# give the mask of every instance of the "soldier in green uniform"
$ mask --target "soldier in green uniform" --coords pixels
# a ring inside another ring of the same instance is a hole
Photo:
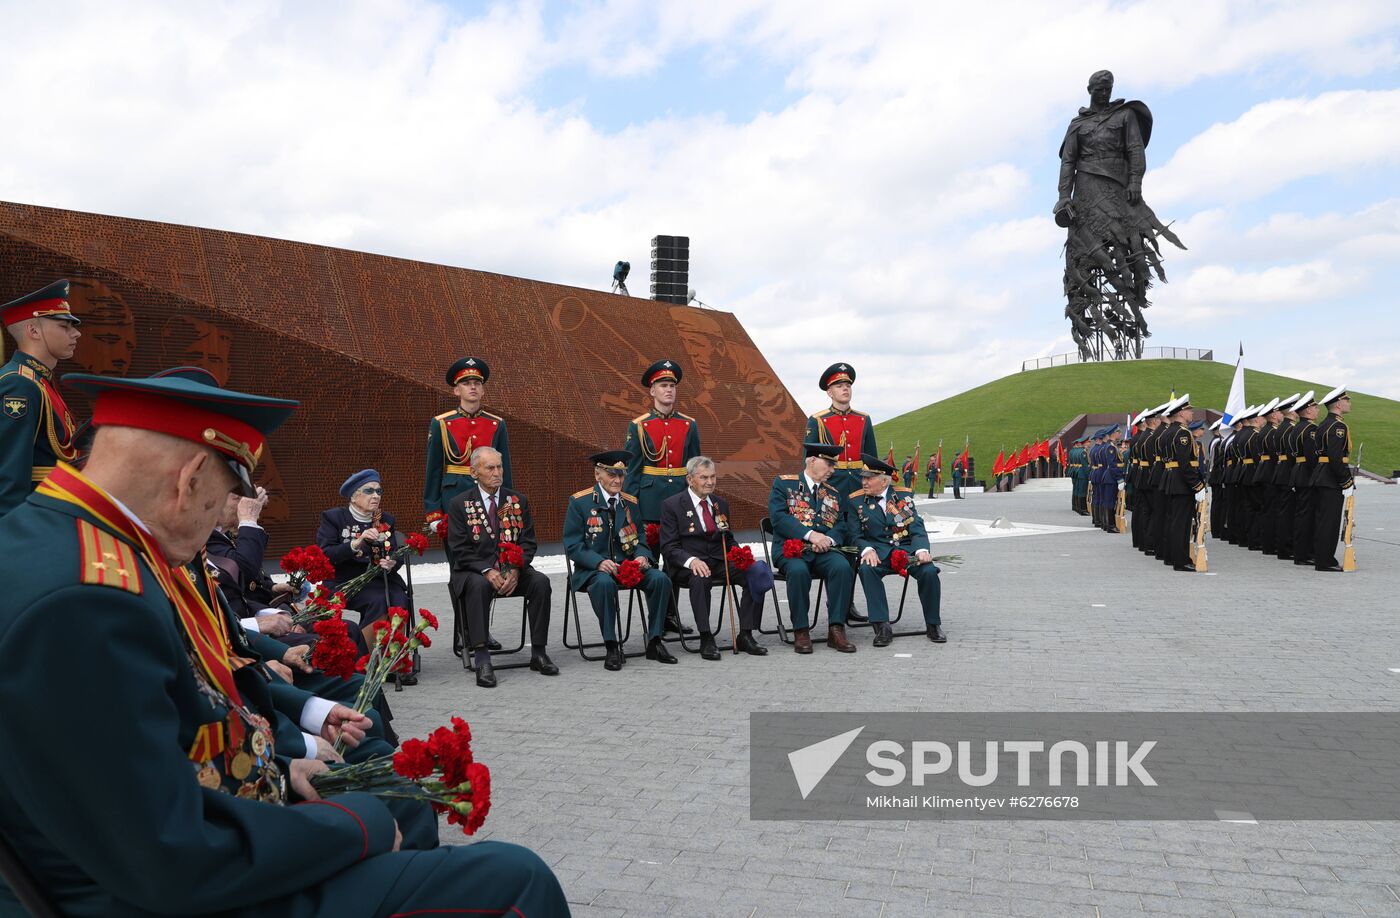
[[[690,458],[700,455],[700,437],[696,420],[676,411],[678,385],[682,378],[681,366],[668,359],[655,362],[642,373],[642,385],[648,389],[652,402],[651,410],[630,421],[623,447],[630,455],[623,491],[636,497],[638,511],[643,522],[660,524],[660,504],[668,497],[686,490],[685,465]]]
[[[830,365],[820,376],[819,385],[832,401],[831,407],[808,417],[804,442],[831,444],[843,447],[835,459],[835,468],[828,484],[840,494],[847,494],[861,486],[862,454],[877,454],[877,449],[873,422],[869,415],[851,408],[853,382],[856,378],[856,370],[846,362]]]
[[[326,764],[288,756],[273,740],[262,676],[229,656],[226,628],[180,568],[199,554],[231,490],[253,495],[250,477],[265,449],[265,436],[284,421],[296,403],[223,390],[180,378],[144,380],[70,375],[66,381],[94,393],[95,440],[84,473],[61,463],[0,529],[0,572],[9,594],[0,609],[0,693],[26,699],[0,717],[0,823],[39,885],[65,914],[376,915],[461,911],[539,915],[567,914],[567,902],[549,868],[529,850],[496,842],[396,853],[399,832],[384,802],[356,792],[321,801],[309,781]],[[81,729],[54,729],[85,710]],[[0,911],[12,911],[7,889],[0,888]],[[81,678],[55,679],[64,671],[81,671]]]
[[[616,576],[623,562],[635,559],[643,570],[638,588],[644,593],[648,615],[646,659],[669,664],[678,663],[663,642],[663,624],[671,608],[672,590],[669,578],[655,567],[656,559],[646,544],[636,497],[622,491],[624,477],[632,456],[625,451],[607,451],[589,457],[595,468],[595,485],[572,494],[567,507],[563,533],[564,551],[574,567],[568,589],[587,592],[599,621],[606,649],[605,670],[617,671],[626,663],[617,638],[617,619],[619,607],[619,582]]]
[[[940,615],[941,589],[939,569],[933,562],[925,525],[915,508],[911,489],[890,486],[893,467],[871,454],[863,457],[862,488],[848,496],[846,528],[859,552],[858,574],[864,591],[876,647],[888,646],[893,638],[883,578],[895,572],[890,559],[897,549],[907,553],[907,575],[915,580],[929,640],[938,643],[947,642]]]
[[[800,654],[812,654],[809,618],[811,581],[815,575],[825,579],[828,607],[828,646],[841,652],[854,653],[856,649],[845,636],[845,624],[853,597],[854,573],[845,555],[836,548],[849,543],[845,525],[846,497],[833,489],[828,482],[844,449],[838,444],[810,442],[804,444],[805,460],[803,473],[777,476],[769,495],[769,516],[777,542],[773,562],[786,581],[789,607],[794,631],[794,651]],[[789,557],[786,542],[793,541],[796,551]]]
[[[13,341],[16,351],[0,371],[0,474],[0,517],[17,507],[59,461],[72,462],[76,458],[75,423],[56,386],[52,373],[59,360],[71,358],[80,335],[78,318],[72,314],[68,300],[69,281],[62,280],[0,306],[0,319]]]
[[[456,496],[469,491],[475,483],[469,459],[477,447],[491,447],[500,453],[504,469],[503,488],[512,489],[511,465],[507,427],[503,418],[481,409],[491,369],[483,359],[463,356],[446,371],[446,380],[458,400],[457,408],[434,417],[429,425],[424,488],[424,509],[428,516],[428,525],[440,536],[444,537],[447,510]]]

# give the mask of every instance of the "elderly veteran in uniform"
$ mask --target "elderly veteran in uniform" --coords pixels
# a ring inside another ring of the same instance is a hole
[[[635,559],[643,571],[638,587],[644,594],[648,616],[646,658],[673,665],[679,661],[664,647],[663,626],[670,608],[671,590],[669,579],[655,567],[655,559],[646,545],[635,497],[621,491],[631,454],[623,450],[598,453],[589,458],[594,465],[595,485],[572,494],[567,508],[563,534],[565,554],[575,567],[568,589],[587,592],[599,621],[606,649],[605,670],[618,671],[626,661],[616,635],[619,604],[619,583],[615,576],[623,561]]]
[[[72,358],[80,337],[78,317],[72,314],[68,300],[69,281],[62,280],[0,306],[0,322],[13,340],[15,350],[8,362],[0,367],[0,517],[22,504],[25,498],[59,461],[74,462],[78,454],[75,422],[59,392],[52,373],[59,360]]]
[[[846,528],[859,552],[858,574],[863,588],[876,647],[888,646],[893,638],[883,578],[895,572],[889,560],[896,549],[908,552],[908,575],[915,580],[929,640],[936,643],[947,642],[940,615],[941,588],[938,568],[933,561],[926,529],[916,509],[911,489],[890,486],[894,468],[873,455],[864,455],[861,489],[849,495]]]
[[[737,612],[741,629],[735,640],[735,650],[752,655],[766,655],[768,651],[753,637],[753,630],[760,627],[765,595],[773,586],[773,572],[763,560],[756,560],[743,572],[727,559],[727,551],[736,545],[730,523],[730,509],[727,500],[715,494],[718,477],[716,463],[708,457],[699,456],[687,461],[687,490],[662,502],[660,528],[660,550],[670,569],[687,572],[681,579],[688,586],[691,605],[700,635],[701,657],[716,662],[722,657],[716,647],[710,621],[712,586],[740,585],[743,589]]]
[[[558,675],[559,670],[546,653],[552,590],[549,578],[531,566],[537,551],[532,512],[526,497],[503,486],[503,456],[494,448],[483,446],[473,451],[470,457],[475,483],[473,490],[455,496],[448,507],[448,559],[451,567],[450,586],[465,615],[467,630],[465,642],[474,656],[477,685],[492,689],[497,683],[487,643],[488,613],[493,597],[522,596],[530,631],[531,650],[530,669],[547,676]],[[500,554],[502,543],[517,544],[522,554],[521,566],[502,565]]]
[[[355,596],[347,598],[347,606],[359,612],[361,628],[386,617],[390,607],[407,608],[410,602],[405,583],[396,570],[402,563],[389,557],[402,543],[395,529],[395,517],[381,509],[383,491],[382,478],[375,469],[365,469],[348,476],[338,491],[349,502],[345,506],[322,511],[316,538],[317,543],[335,568],[334,582],[327,585],[330,590],[362,574],[372,565],[382,569],[382,575],[374,578]]]
[[[828,483],[845,448],[838,444],[804,442],[804,472],[777,476],[770,492],[768,511],[776,542],[773,561],[785,578],[794,634],[794,652],[810,655],[813,651],[810,635],[810,587],[814,576],[820,576],[826,583],[828,622],[828,646],[845,654],[857,651],[844,632],[853,594],[854,574],[847,557],[836,548],[849,543],[845,525],[845,498]],[[790,539],[803,543],[800,555],[788,558],[783,544]]]
[[[193,914],[313,916],[451,912],[567,915],[568,905],[548,866],[525,848],[494,842],[398,853],[399,833],[388,806],[365,793],[351,793],[320,800],[309,779],[327,765],[275,748],[263,676],[228,655],[227,634],[181,567],[197,557],[231,489],[252,495],[250,476],[263,452],[265,437],[285,420],[296,403],[224,390],[181,379],[139,380],[69,375],[65,381],[94,393],[95,442],[83,473],[61,463],[0,529],[0,570],[8,595],[0,610],[0,692],[26,701],[9,707],[0,722],[0,826],[20,859],[61,913],[90,915]],[[0,886],[0,912],[17,910],[7,888]],[[83,713],[81,729],[54,730]],[[81,678],[53,678],[64,671],[81,672]]]
[[[429,425],[423,502],[429,529],[446,538],[445,521],[449,506],[458,494],[470,493],[474,480],[474,470],[470,458],[476,448],[491,447],[499,453],[503,470],[502,486],[509,490],[512,486],[510,453],[506,421],[500,416],[481,410],[491,369],[482,358],[468,356],[457,360],[446,372],[446,381],[459,402],[455,408],[433,418]]]

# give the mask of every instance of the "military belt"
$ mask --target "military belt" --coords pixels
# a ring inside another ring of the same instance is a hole
[[[1298,456],[1293,460],[1298,463],[1303,463],[1307,462],[1307,458],[1304,456]]]
[[[683,468],[666,468],[651,466],[643,466],[642,472],[648,475],[672,477],[685,475],[687,471]]]
[[[449,474],[454,474],[472,476],[473,473],[471,465],[449,464],[445,464],[445,471]]]
[[[1261,454],[1259,458],[1261,462],[1262,461],[1269,461],[1272,459],[1271,455],[1265,454]]]
[[[1250,465],[1254,464],[1254,460],[1247,458],[1243,460],[1243,464]]]
[[[1317,461],[1321,463],[1330,463],[1330,457],[1324,455],[1317,458]],[[1342,459],[1343,464],[1349,464],[1350,460],[1350,456],[1344,456]]]
[[[835,462],[835,467],[838,469],[863,469],[863,460],[843,460]]]
[[[1175,461],[1165,463],[1165,468],[1170,469],[1178,468],[1181,464]],[[1189,462],[1189,467],[1197,467],[1200,465],[1198,461],[1193,460]]]

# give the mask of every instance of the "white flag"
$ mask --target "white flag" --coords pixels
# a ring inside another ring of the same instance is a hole
[[[1230,425],[1234,417],[1244,411],[1247,406],[1245,395],[1242,342],[1241,342],[1236,366],[1231,386],[1223,414],[1222,427]]]

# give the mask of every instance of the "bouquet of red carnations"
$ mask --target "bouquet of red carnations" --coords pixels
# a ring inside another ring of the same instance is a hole
[[[741,572],[746,571],[755,561],[752,549],[747,546],[741,546],[737,545],[730,548],[726,556],[729,562],[735,566]]]
[[[786,539],[783,544],[783,557],[789,559],[801,557],[805,548],[805,543],[799,539]]]
[[[645,527],[645,534],[646,542],[649,548],[654,551],[658,549],[660,544],[659,531],[659,524],[655,523],[647,523]]]
[[[448,520],[447,515],[441,511],[431,511],[425,518],[424,530],[425,532],[434,534],[443,539],[447,538]]]
[[[305,600],[298,604],[293,604],[292,623],[302,627],[337,616],[345,610],[344,596],[339,592],[333,592],[324,586],[318,585]]]
[[[502,571],[507,572],[512,569],[518,569],[524,567],[524,553],[520,545],[512,542],[501,542],[499,548],[499,563]]]
[[[472,835],[481,827],[490,810],[490,772],[486,766],[475,761],[471,748],[471,731],[466,722],[454,715],[451,728],[439,727],[425,740],[407,739],[395,754],[319,773],[310,780],[317,791],[325,795],[358,791],[385,798],[427,801],[436,813],[446,813],[448,822],[462,827],[463,834]]]
[[[638,586],[642,579],[642,567],[637,559],[627,559],[620,563],[615,576],[621,586],[628,589]]]
[[[292,549],[283,556],[280,562],[281,569],[289,575],[289,581],[294,593],[299,593],[305,582],[318,582],[333,578],[335,573],[334,567],[322,549],[316,545],[309,545]]]

